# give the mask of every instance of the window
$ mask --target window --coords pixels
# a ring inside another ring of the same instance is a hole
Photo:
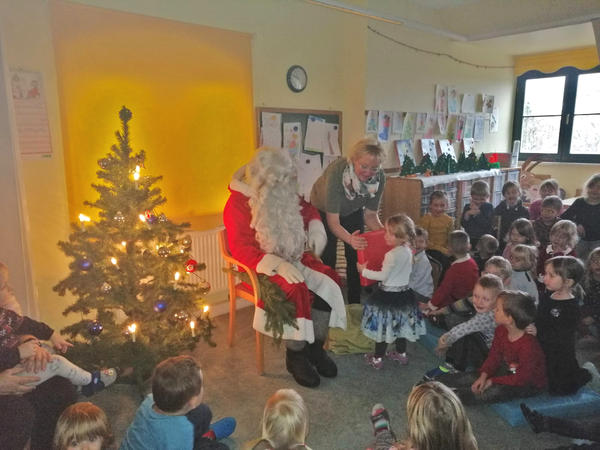
[[[534,154],[538,154],[545,160],[551,161],[600,163],[600,65],[590,70],[581,70],[571,67],[561,69],[551,74],[545,74],[538,71],[529,71],[517,78],[517,86],[513,127],[513,140],[521,140],[520,160],[526,159]]]

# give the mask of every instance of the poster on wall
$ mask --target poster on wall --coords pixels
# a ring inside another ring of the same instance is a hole
[[[439,114],[440,113],[446,114],[448,111],[448,90],[447,86],[437,85],[436,84],[435,101],[435,112]]]
[[[414,161],[414,157],[412,144],[412,140],[407,139],[405,140],[399,140],[395,141],[396,153],[398,157],[398,161],[400,166],[404,165],[404,160],[406,156],[410,156]]]
[[[404,120],[404,113],[402,112],[393,112],[392,117],[392,134],[397,135],[401,135],[403,130]]]
[[[491,114],[493,110],[494,106],[494,96],[492,95],[486,94],[482,94],[482,112],[485,113]]]
[[[434,139],[421,139],[422,156],[429,155],[430,158],[432,163],[435,163],[437,160],[437,152],[436,148],[435,141]]]
[[[460,101],[460,96],[457,90],[454,86],[448,87],[448,102],[447,106],[448,110],[448,114],[456,114],[460,112],[460,107],[459,99]]]
[[[378,121],[378,111],[376,110],[369,110],[367,111],[366,112],[366,120],[365,124],[366,134],[372,133],[375,134],[377,133]]]
[[[482,115],[476,115],[475,118],[473,133],[473,137],[475,141],[482,141],[484,137],[484,116]]]
[[[301,122],[290,122],[283,124],[283,147],[287,149],[290,155],[294,161],[297,161],[299,154],[302,150],[302,139]]]
[[[475,109],[476,99],[475,94],[465,93],[463,95],[461,110],[464,113],[475,113]]]
[[[51,137],[45,100],[45,94],[41,72],[27,71],[11,69],[10,74],[11,88],[17,132],[17,139],[21,155],[47,157],[51,157],[52,153]]]
[[[390,111],[379,111],[378,135],[379,140],[386,142],[389,140],[391,130],[391,126],[392,112]]]
[[[498,132],[499,127],[498,122],[498,113],[499,115],[498,107],[494,106],[494,107],[490,116],[490,133],[494,133]]]
[[[404,120],[402,135],[402,139],[411,139],[415,133],[416,113],[406,113]]]

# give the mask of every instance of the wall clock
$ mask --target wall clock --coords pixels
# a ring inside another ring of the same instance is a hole
[[[298,93],[302,91],[306,88],[307,82],[307,74],[304,68],[298,65],[293,65],[288,69],[286,78],[288,87],[294,92]]]

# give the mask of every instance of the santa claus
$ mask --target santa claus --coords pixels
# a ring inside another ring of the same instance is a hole
[[[337,374],[337,366],[322,348],[330,327],[346,328],[346,313],[337,273],[318,259],[326,244],[326,234],[318,211],[296,194],[296,169],[287,152],[279,150],[260,149],[249,164],[236,172],[229,186],[230,196],[224,208],[224,223],[231,255],[260,274],[268,275],[271,281],[279,286],[296,309],[296,327],[284,325],[283,336],[286,346],[286,367],[298,384],[309,387],[317,387],[321,381],[319,375],[334,378]],[[263,302],[259,301],[255,309],[253,325],[256,330],[267,335],[272,335],[265,328],[267,320]]]

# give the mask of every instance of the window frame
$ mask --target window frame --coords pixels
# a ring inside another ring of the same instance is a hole
[[[526,81],[532,79],[550,78],[560,76],[565,76],[565,84],[559,132],[558,153],[554,154],[540,153],[519,153],[519,160],[525,160],[533,156],[542,161],[585,163],[600,163],[600,154],[592,155],[570,154],[570,149],[578,80],[579,75],[594,73],[600,73],[600,65],[590,69],[584,70],[573,67],[564,67],[552,73],[546,73],[536,70],[531,70],[517,77],[512,137],[513,141],[521,139]]]

